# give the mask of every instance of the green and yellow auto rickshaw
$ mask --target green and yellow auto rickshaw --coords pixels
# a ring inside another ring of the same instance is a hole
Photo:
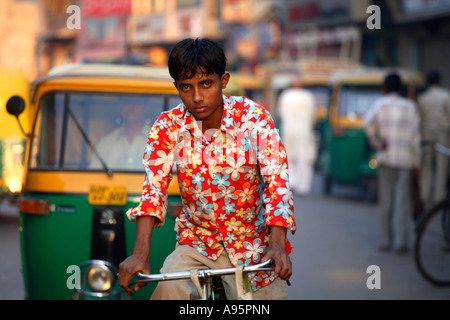
[[[117,299],[128,298],[118,284],[116,277],[118,265],[133,252],[135,237],[135,224],[129,221],[125,214],[128,208],[137,206],[141,197],[144,174],[142,159],[150,128],[161,113],[174,107],[181,102],[167,68],[100,64],[76,64],[56,68],[47,75],[32,82],[30,111],[32,120],[25,130],[28,134],[25,162],[24,184],[20,200],[20,230],[22,265],[26,299]],[[150,267],[157,272],[161,268],[166,256],[173,251],[176,242],[174,228],[175,218],[182,208],[176,171],[168,190],[168,207],[164,227],[153,230]],[[25,98],[19,94],[8,100],[7,108],[10,113],[19,116],[27,106],[24,102]],[[132,299],[148,299],[157,284],[153,283],[135,293]],[[243,91],[233,79],[224,94],[235,94]],[[126,128],[127,123],[132,125],[127,128],[139,128],[132,139],[124,139],[131,132]]]
[[[25,129],[29,136],[26,150],[24,184],[20,200],[20,232],[22,264],[26,299],[113,299],[124,298],[123,291],[118,285],[116,278],[118,264],[131,254],[134,247],[135,224],[129,222],[125,214],[128,208],[138,206],[144,177],[142,158],[149,129],[160,113],[177,105],[181,101],[166,68],[116,65],[78,64],[57,68],[47,75],[32,82],[30,111],[33,119]],[[175,247],[174,219],[181,207],[177,179],[175,174],[168,193],[169,201],[167,218],[163,228],[155,230],[150,263],[152,270],[159,270],[165,258]],[[126,149],[123,138],[124,126],[131,114],[139,115],[143,126],[139,132],[143,140],[136,144],[136,149]],[[8,101],[8,111],[18,115],[25,107],[19,94]],[[155,285],[149,285],[133,295],[134,299],[148,299]]]
[[[388,72],[395,71],[400,74],[403,84],[402,95],[415,99],[417,91],[421,89],[423,85],[422,77],[418,72],[404,69],[372,68],[362,68],[350,70],[344,70],[336,72],[331,79],[330,84],[332,91],[328,117],[325,124],[323,133],[324,137],[324,147],[320,159],[320,166],[323,179],[323,190],[326,195],[331,194],[333,185],[344,184],[363,187],[365,198],[370,201],[375,201],[377,197],[376,176],[378,165],[376,158],[376,151],[370,145],[364,131],[363,124],[363,118],[365,114],[373,104],[375,100],[383,96],[382,86],[384,79]]]
[[[242,95],[244,95],[248,98],[256,102],[265,106],[265,107],[269,107],[266,102],[265,91],[267,87],[266,83],[262,77],[256,74],[247,73],[239,72],[231,72],[231,77],[239,86],[242,90]]]

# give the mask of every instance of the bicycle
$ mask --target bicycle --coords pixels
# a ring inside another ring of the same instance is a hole
[[[450,286],[450,192],[448,184],[446,198],[436,203],[424,212],[419,218],[416,227],[416,237],[414,247],[414,261],[421,275],[427,280],[433,284],[439,286]],[[436,143],[435,150],[449,157],[450,157],[450,149]]]
[[[273,260],[269,260],[267,261],[256,265],[217,269],[202,269],[183,272],[160,274],[150,274],[136,273],[137,280],[129,284],[132,285],[144,282],[171,281],[172,280],[186,280],[191,279],[196,285],[197,289],[202,300],[226,300],[225,294],[220,277],[222,276],[235,274],[237,278],[238,292],[240,284],[245,285],[248,292],[250,290],[246,277],[248,273],[254,273],[264,271],[273,271],[273,268],[269,267],[273,264]]]

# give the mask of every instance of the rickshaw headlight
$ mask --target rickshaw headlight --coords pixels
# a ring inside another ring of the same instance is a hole
[[[89,269],[87,277],[88,283],[90,287],[93,291],[106,291],[110,290],[113,284],[114,280],[114,275],[112,271],[106,266],[102,265],[95,265]]]
[[[378,167],[378,163],[376,159],[374,158],[372,158],[369,162],[369,167],[373,170],[374,170]]]

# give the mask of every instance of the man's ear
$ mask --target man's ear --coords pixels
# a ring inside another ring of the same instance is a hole
[[[221,80],[222,84],[222,89],[225,89],[226,88],[228,83],[230,79],[230,74],[228,73],[224,73],[222,76]]]
[[[178,91],[178,89],[177,82],[175,81],[173,81],[173,84]]]

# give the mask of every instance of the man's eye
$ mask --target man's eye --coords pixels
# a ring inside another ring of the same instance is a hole
[[[208,87],[211,86],[212,82],[210,81],[205,81],[204,83],[204,87]]]
[[[181,88],[183,91],[188,91],[189,90],[189,86],[187,85],[182,85]]]

